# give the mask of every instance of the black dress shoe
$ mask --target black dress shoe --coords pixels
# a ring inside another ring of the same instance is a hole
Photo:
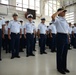
[[[50,52],[54,53],[54,51],[52,51]]]
[[[36,56],[34,54],[30,54],[30,56]]]
[[[43,54],[48,54],[45,52],[43,52]]]
[[[32,50],[35,51],[37,50]]]
[[[2,59],[0,57],[0,61],[2,61]]]
[[[16,57],[11,57],[11,59],[14,59]]]
[[[16,56],[16,58],[20,58],[20,56]]]
[[[39,53],[42,55],[44,53]]]
[[[63,70],[67,73],[69,73],[71,72],[67,69]]]
[[[22,49],[20,52],[24,52]]]
[[[26,55],[26,57],[29,57],[29,55]]]
[[[61,70],[58,70],[58,72],[62,74],[66,74],[65,71]]]

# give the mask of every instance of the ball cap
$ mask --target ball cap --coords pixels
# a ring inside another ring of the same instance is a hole
[[[28,14],[27,17],[28,18],[33,18],[33,15],[32,14]]]
[[[11,16],[18,16],[18,13],[15,13]]]
[[[67,10],[63,8],[59,8],[57,11],[57,12],[63,10],[65,11],[62,12],[67,12]]]
[[[47,20],[45,18],[41,18],[41,20]]]

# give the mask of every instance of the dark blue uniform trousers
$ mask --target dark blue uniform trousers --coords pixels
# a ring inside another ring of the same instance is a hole
[[[68,45],[68,48],[69,50],[72,44],[72,34],[68,34],[70,35],[70,41]]]
[[[0,28],[0,60],[1,58],[1,52],[2,40],[2,30]]]
[[[20,38],[20,34],[11,33],[11,45],[12,57],[19,56],[19,50]]]
[[[76,48],[76,34],[74,34],[75,38],[74,39],[74,48]]]
[[[26,54],[29,55],[33,54],[33,48],[34,42],[34,38],[33,34],[27,33],[26,36]]]
[[[6,53],[10,52],[8,53],[10,53],[11,49],[9,48],[11,48],[10,45],[10,40],[8,39],[8,35],[5,35],[5,45]]]
[[[34,38],[34,43],[33,50],[35,50],[36,40],[36,35]],[[33,36],[34,36],[34,35],[33,34]]]
[[[55,51],[56,45],[56,34],[52,34],[51,45],[51,51]]]
[[[46,39],[46,35],[44,34],[40,34],[40,53],[44,53],[45,51]]]
[[[68,35],[66,34],[58,33],[57,36],[57,69],[59,70],[63,70],[67,69],[67,58],[68,46]]]
[[[24,45],[25,45],[24,34],[22,34],[22,37],[20,39],[20,52],[23,51]]]

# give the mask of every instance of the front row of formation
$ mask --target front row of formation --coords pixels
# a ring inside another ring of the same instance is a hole
[[[11,59],[18,58],[20,58],[19,53],[19,52],[23,52],[23,48],[26,48],[26,57],[33,56],[35,56],[34,51],[36,51],[35,48],[36,41],[37,37],[39,41],[40,52],[41,56],[43,54],[47,54],[46,51],[45,46],[48,46],[51,52],[56,52],[57,50],[57,68],[60,73],[65,74],[65,72],[69,72],[69,70],[67,70],[66,66],[67,50],[67,41],[68,41],[68,48],[71,49],[72,45],[75,49],[76,47],[76,22],[72,28],[72,26],[70,22],[69,25],[63,17],[64,15],[65,17],[65,12],[67,11],[62,8],[61,8],[54,14],[53,14],[52,18],[52,22],[48,24],[50,25],[48,26],[46,26],[45,23],[46,19],[45,18],[41,18],[41,22],[38,26],[38,28],[35,27],[35,22],[33,20],[33,16],[34,15],[30,14],[27,16],[28,20],[28,22],[24,25],[23,26],[23,21],[18,21],[18,14],[15,13],[12,15],[13,19],[14,20],[8,21],[5,22],[3,18],[0,18],[0,61],[2,60],[1,57],[1,47],[3,47],[3,49],[7,52],[5,53],[11,52]],[[69,35],[68,38],[69,36],[68,40],[67,39],[67,35]],[[55,18],[58,14],[58,16],[55,20]]]
[[[49,23],[49,26],[46,26],[45,23],[46,19],[44,18],[41,19],[41,22],[38,26],[38,30],[35,26],[35,22],[32,20],[33,16],[33,15],[30,14],[26,17],[28,17],[28,22],[24,25],[23,26],[23,22],[22,20],[18,21],[18,14],[14,13],[13,16],[13,20],[9,22],[10,21],[6,21],[6,23],[1,17],[0,20],[0,24],[2,21],[2,25],[3,25],[1,30],[0,31],[1,36],[0,34],[0,36],[2,39],[3,40],[0,39],[1,42],[2,41],[2,45],[3,49],[7,52],[6,53],[10,52],[9,53],[11,52],[12,54],[11,59],[16,58],[14,57],[20,58],[19,53],[20,52],[24,52],[23,49],[24,48],[26,48],[26,57],[32,56],[36,56],[33,54],[33,51],[37,51],[35,49],[36,40],[38,35],[38,37],[40,50],[40,54],[48,54],[44,51],[46,50],[45,47],[46,46],[48,46],[51,51],[52,52],[56,52],[56,36],[57,32],[56,27],[53,23]],[[71,49],[71,44],[75,49],[76,47],[76,40],[75,42],[76,34],[75,36],[76,32],[76,22],[72,28],[71,22],[70,24],[69,22],[69,27],[68,29],[69,33],[67,34],[70,34],[71,39],[67,41],[70,41],[69,45],[68,43],[68,48]],[[1,59],[1,49],[0,51],[0,61]]]

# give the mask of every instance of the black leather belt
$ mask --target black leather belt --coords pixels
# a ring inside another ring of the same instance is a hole
[[[25,33],[27,34],[31,34],[32,35],[34,33]]]
[[[58,34],[65,35],[69,35],[66,33],[56,33]]]
[[[15,33],[11,32],[11,34],[16,34],[16,35],[20,33]]]

